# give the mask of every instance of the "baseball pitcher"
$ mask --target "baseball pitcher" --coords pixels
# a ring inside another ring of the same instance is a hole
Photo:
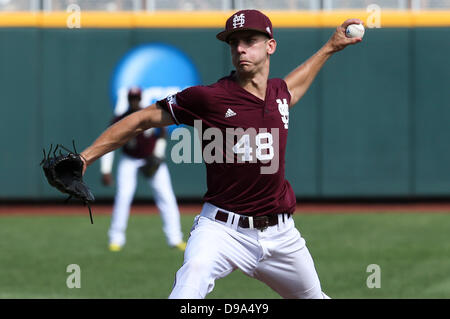
[[[213,290],[216,279],[224,277],[237,269],[266,284],[284,298],[325,298],[313,260],[300,233],[295,226],[292,216],[297,205],[293,189],[285,177],[285,156],[287,136],[289,127],[289,109],[301,99],[324,64],[332,55],[349,45],[361,42],[361,38],[348,38],[345,34],[346,27],[351,24],[363,24],[359,19],[347,19],[317,52],[283,79],[269,79],[270,59],[276,51],[277,44],[270,19],[258,10],[242,10],[234,14],[226,21],[225,29],[216,36],[229,46],[232,62],[235,70],[212,85],[190,87],[126,117],[109,128],[90,146],[81,153],[85,169],[99,157],[123,145],[135,136],[152,127],[161,127],[175,123],[193,125],[200,120],[203,132],[199,135],[222,137],[224,142],[214,152],[214,162],[204,157],[207,172],[207,189],[202,210],[195,219],[186,248],[183,264],[177,273],[170,298],[203,298]],[[202,141],[204,156],[210,151],[209,138]]]

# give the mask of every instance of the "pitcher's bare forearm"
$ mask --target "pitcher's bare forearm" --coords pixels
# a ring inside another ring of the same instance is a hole
[[[333,53],[331,49],[326,45],[318,51],[306,61],[295,69],[284,78],[288,86],[288,88],[291,94],[291,106],[297,103],[303,96],[309,88],[319,71],[325,63]]]
[[[152,127],[161,127],[173,124],[173,120],[168,113],[155,104],[131,114],[111,126],[106,130],[95,140],[93,144],[84,150],[81,155],[85,163],[83,174],[86,167],[105,154],[110,152],[124,145],[128,141],[137,135]]]
[[[345,31],[348,25],[353,24],[362,24],[363,22],[358,19],[347,19],[341,26],[337,27],[335,32],[323,47],[319,49],[316,53],[286,76],[285,79],[286,83],[291,94],[291,101],[290,106],[292,106],[300,100],[309,88],[318,73],[325,63],[334,53],[339,51],[350,45],[363,41],[361,38],[347,38],[345,35]]]

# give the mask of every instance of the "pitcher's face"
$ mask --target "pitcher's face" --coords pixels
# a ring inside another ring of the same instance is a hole
[[[256,73],[264,67],[267,63],[271,54],[275,51],[276,43],[274,39],[270,39],[260,32],[245,30],[245,31],[236,32],[229,36],[228,42],[231,50],[232,62],[236,69],[240,73]]]

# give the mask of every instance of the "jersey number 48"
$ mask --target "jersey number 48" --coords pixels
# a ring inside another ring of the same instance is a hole
[[[238,155],[238,160],[241,162],[253,162],[253,149],[252,144],[256,146],[256,151],[255,153],[257,160],[264,161],[270,161],[274,157],[273,138],[272,134],[268,132],[264,132],[256,135],[255,138],[255,142],[251,144],[251,135],[247,134],[241,136],[237,143],[233,147],[233,152]]]

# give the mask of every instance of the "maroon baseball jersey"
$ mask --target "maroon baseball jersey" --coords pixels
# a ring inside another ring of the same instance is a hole
[[[177,124],[198,125],[197,119],[201,121],[201,137],[211,128],[220,129],[223,139],[223,148],[210,153],[221,152],[221,156],[215,157],[215,161],[205,158],[206,150],[210,151],[213,138],[202,139],[203,158],[207,168],[207,190],[203,200],[217,206],[239,214],[255,216],[277,213],[293,213],[295,209],[296,199],[291,186],[285,178],[285,152],[287,139],[290,96],[286,83],[281,79],[269,79],[264,101],[242,88],[235,80],[233,73],[208,86],[196,86],[188,88],[157,103],[169,113]],[[231,135],[232,139],[226,140]]]
[[[155,145],[157,138],[161,135],[160,130],[155,134],[156,129],[150,129],[138,135],[126,143],[122,148],[123,153],[131,157],[136,158],[146,158],[152,155]],[[132,111],[128,111],[120,116],[116,117],[112,120],[112,124],[119,121],[125,117],[132,113]]]

